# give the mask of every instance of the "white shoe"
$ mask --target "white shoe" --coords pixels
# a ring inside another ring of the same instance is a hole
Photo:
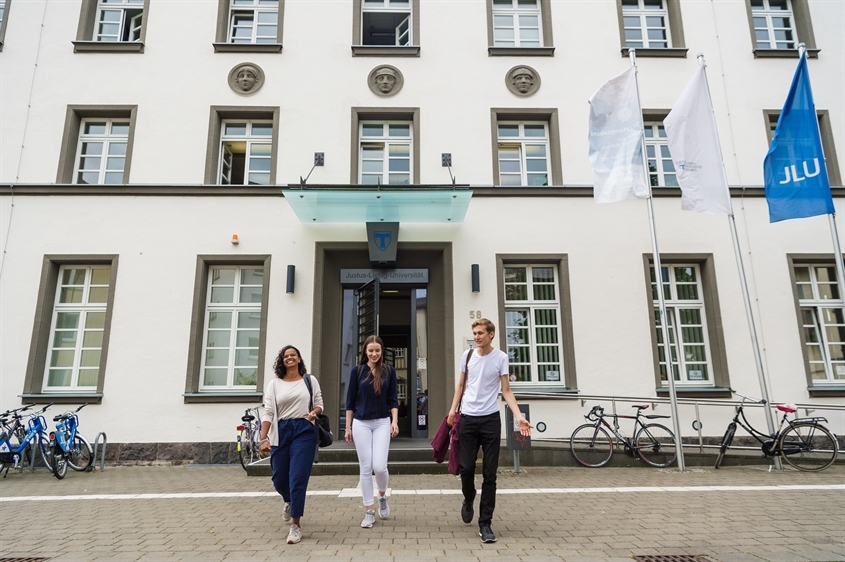
[[[291,506],[290,502],[285,502],[282,516],[284,521],[290,521],[291,519]]]
[[[302,535],[302,531],[299,525],[294,524],[290,526],[290,530],[287,539],[287,544],[295,544],[300,542]]]
[[[389,506],[387,502],[387,496],[379,496],[378,500],[379,506],[378,511],[380,518],[385,519],[389,516],[390,512]]]
[[[375,512],[372,510],[367,510],[364,518],[361,524],[361,528],[372,528],[374,524],[375,518]]]

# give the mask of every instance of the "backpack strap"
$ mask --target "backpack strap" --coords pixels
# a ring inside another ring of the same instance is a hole
[[[461,406],[464,393],[465,393],[466,385],[468,381],[468,371],[469,371],[468,367],[469,361],[474,351],[474,348],[470,348],[469,352],[468,352],[464,370],[465,377],[461,391],[461,401],[458,406],[456,413],[459,413],[461,410]]]
[[[313,376],[307,373],[302,377],[308,390],[310,398],[309,407],[309,411],[313,411],[314,407],[313,406],[313,391],[311,382],[310,378]]]

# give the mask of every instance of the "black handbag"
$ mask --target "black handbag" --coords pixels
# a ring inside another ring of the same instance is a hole
[[[329,447],[333,442],[334,438],[331,429],[331,425],[329,417],[325,414],[321,413],[317,417],[315,421],[315,426],[317,434],[319,448]],[[303,377],[309,392],[310,398],[310,410],[313,410],[313,392],[310,379],[313,375],[307,374]]]

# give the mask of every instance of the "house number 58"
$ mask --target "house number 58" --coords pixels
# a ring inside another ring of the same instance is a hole
[[[482,318],[482,315],[480,310],[472,311],[473,310],[469,311],[469,315],[471,319],[478,319]]]

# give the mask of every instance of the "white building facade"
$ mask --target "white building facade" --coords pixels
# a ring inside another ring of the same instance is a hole
[[[358,354],[360,285],[380,271],[378,327],[401,377],[402,436],[428,438],[449,409],[459,361],[478,316],[495,321],[498,346],[510,353],[512,387],[547,429],[533,437],[566,439],[598,397],[643,398],[668,415],[666,372],[674,375],[679,397],[706,403],[731,400],[731,389],[759,397],[760,388],[731,233],[726,217],[683,212],[662,122],[704,56],[771,400],[807,407],[845,402],[845,304],[838,288],[828,216],[770,223],[763,191],[763,159],[796,66],[798,41],[805,44],[835,206],[845,210],[845,40],[841,31],[845,4],[820,0],[594,0],[588,3],[559,0],[200,0],[4,0],[0,33],[0,210],[3,259],[0,274],[0,391],[3,409],[29,403],[92,404],[82,413],[83,432],[106,431],[110,443],[149,445],[138,458],[204,458],[183,444],[210,444],[212,461],[225,462],[242,411],[258,404],[280,347],[295,344],[320,382],[335,428],[342,419],[345,379]],[[587,100],[600,85],[629,66],[628,49],[636,47],[639,85],[673,347],[668,367],[655,317],[651,235],[645,200],[595,205],[587,149]],[[719,437],[730,418],[730,408],[684,404],[679,409],[683,437],[698,438],[690,423],[699,416],[706,437]],[[388,264],[372,258],[367,241],[397,250]],[[845,432],[842,409],[823,411],[835,433]],[[376,225],[368,238],[367,223],[398,222],[398,235]]]

